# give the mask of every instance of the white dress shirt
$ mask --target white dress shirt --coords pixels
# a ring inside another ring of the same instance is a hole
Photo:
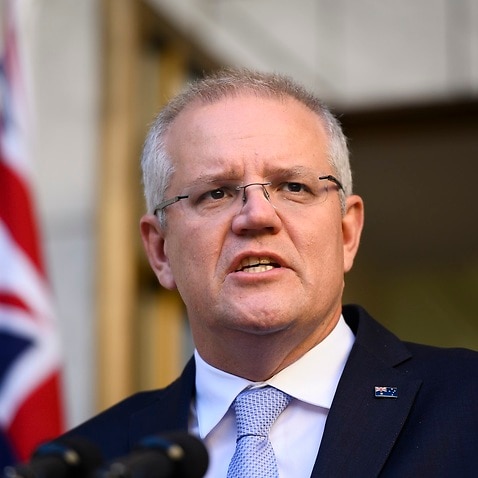
[[[355,338],[342,316],[333,331],[322,341],[298,360],[265,382],[253,382],[220,370],[208,365],[195,350],[196,372],[196,400],[191,405],[190,432],[201,438],[208,449],[210,462],[206,478],[226,478],[229,463],[235,450],[236,434],[235,417],[231,405],[237,395],[245,388],[269,384],[291,395],[293,400],[272,426],[270,438],[278,463],[279,474],[280,478],[295,478],[310,477],[321,441],[327,416],[339,381]]]

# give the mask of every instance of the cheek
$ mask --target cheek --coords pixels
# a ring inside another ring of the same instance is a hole
[[[306,265],[313,275],[318,276],[320,282],[326,281],[330,277],[334,282],[339,275],[343,277],[344,271],[343,243],[341,233],[341,229],[333,223],[327,223],[318,228],[317,227],[309,233],[309,239],[303,247],[304,252],[302,255]]]
[[[179,289],[186,287],[193,283],[197,289],[201,281],[210,281],[221,250],[218,236],[213,230],[189,223],[187,228],[175,231],[172,235],[173,239],[165,244],[172,271]]]

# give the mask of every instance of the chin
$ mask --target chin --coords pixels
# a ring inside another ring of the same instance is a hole
[[[280,332],[289,329],[291,325],[290,319],[286,321],[278,319],[279,315],[271,314],[269,310],[266,315],[258,313],[250,313],[246,316],[238,317],[231,323],[232,327],[239,331],[256,335],[268,335]]]

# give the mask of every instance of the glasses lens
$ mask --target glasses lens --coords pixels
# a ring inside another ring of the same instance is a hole
[[[322,203],[326,200],[328,191],[328,182],[320,180],[318,177],[312,177],[308,178],[301,178],[300,181],[285,181],[273,187],[269,190],[272,202],[276,208],[298,208]]]
[[[189,197],[187,201],[188,206],[197,214],[203,216],[213,216],[225,213],[232,205],[238,196],[243,194],[239,191],[238,191],[235,184],[213,184],[209,183],[204,185],[199,185],[190,189],[187,193]]]

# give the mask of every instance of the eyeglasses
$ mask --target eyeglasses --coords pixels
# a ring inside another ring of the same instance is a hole
[[[169,206],[184,199],[186,209],[198,216],[207,217],[217,216],[231,211],[236,204],[244,205],[248,199],[248,189],[256,186],[261,188],[264,198],[275,208],[279,210],[292,209],[323,203],[327,198],[330,181],[339,189],[343,191],[343,187],[339,180],[330,174],[321,176],[311,175],[297,180],[286,180],[263,182],[255,182],[244,185],[240,185],[233,181],[216,181],[200,183],[186,189],[182,195],[178,195],[163,201],[156,206],[154,210],[155,215]]]

